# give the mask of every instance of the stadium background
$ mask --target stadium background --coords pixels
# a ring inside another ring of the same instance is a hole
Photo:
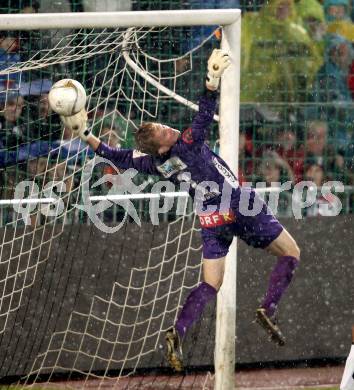
[[[319,205],[330,201],[319,194],[315,205],[304,212],[305,219],[295,222],[291,216],[290,194],[284,193],[278,215],[300,243],[303,252],[301,269],[282,309],[281,320],[294,348],[280,352],[264,341],[264,336],[251,326],[253,310],[261,296],[269,269],[269,260],[240,244],[240,278],[238,282],[238,363],[292,362],[318,360],[341,360],[346,356],[350,342],[350,327],[354,322],[353,289],[349,269],[354,266],[351,244],[353,233],[353,170],[354,142],[352,97],[354,93],[352,57],[351,8],[347,8],[347,15],[342,24],[328,20],[320,2],[288,0],[289,16],[281,20],[275,16],[274,9],[282,0],[268,1],[125,1],[108,3],[96,2],[15,2],[1,1],[1,12],[81,12],[87,10],[136,10],[241,7],[244,13],[241,63],[240,152],[239,178],[243,181],[291,181],[295,184],[304,179],[313,180],[319,186],[328,180],[340,180],[345,186],[345,192],[339,195],[344,206],[339,217],[324,218],[319,215]],[[6,378],[23,374],[28,368],[28,364],[47,342],[51,331],[60,326],[55,319],[66,317],[61,313],[85,304],[85,294],[79,295],[82,290],[104,295],[104,285],[119,272],[120,264],[114,263],[114,252],[123,249],[127,252],[122,258],[122,265],[129,270],[130,262],[140,258],[136,251],[131,255],[135,244],[104,241],[105,248],[111,248],[110,262],[106,262],[101,248],[86,250],[93,233],[84,214],[78,212],[68,220],[68,228],[52,250],[53,254],[39,275],[41,285],[26,292],[24,306],[11,320],[1,339],[2,362],[0,375]],[[28,92],[13,96],[12,105],[1,109],[0,157],[28,142],[60,139],[62,131],[58,119],[48,115],[46,96],[51,81],[70,75],[87,85],[106,59],[103,55],[98,61],[76,61],[73,65],[33,71],[27,77]],[[51,38],[48,32],[31,31],[3,35],[0,63],[1,70],[14,62],[29,58]],[[158,50],[168,58],[194,47],[213,31],[205,28],[193,28],[174,34],[153,36],[145,43],[150,50]],[[199,333],[195,330],[190,336],[190,351],[186,351],[188,366],[211,366],[213,354],[213,339],[205,345],[205,339],[214,325],[214,311],[211,307],[203,318]],[[43,168],[41,157],[18,163],[0,169],[1,199],[13,199],[15,184],[36,174]],[[205,74],[205,61],[211,48],[219,44],[216,36],[202,48],[188,79],[182,79],[176,87],[180,94],[187,90],[190,99],[196,102]],[[188,127],[193,113],[174,104],[161,104],[159,115],[161,121],[181,129]],[[133,146],[132,136],[121,142],[117,137],[121,125],[117,119],[114,126],[108,126],[106,138],[112,145]],[[82,250],[70,251],[71,235],[79,238],[88,255],[83,263]],[[10,207],[1,207],[0,225],[4,226],[15,217]],[[33,315],[33,320],[21,329],[17,324],[25,324],[26,313],[34,313],[38,306],[46,307],[44,317]],[[214,149],[218,151],[218,133],[214,125],[208,141]],[[145,363],[148,368],[162,365],[163,357],[158,354]],[[119,212],[104,215],[107,222],[120,220]],[[28,336],[15,344],[9,342],[19,336],[18,332]],[[15,75],[12,80],[0,79],[3,84],[20,82]],[[75,254],[60,267],[67,253]],[[61,284],[61,275],[73,275]],[[100,275],[93,283],[90,274]],[[157,241],[161,232],[154,230]],[[172,212],[165,221],[175,218]],[[325,27],[328,33],[318,35]],[[148,234],[149,224],[142,229]],[[144,218],[146,209],[139,210]],[[348,50],[349,59],[342,54]],[[124,112],[124,101],[119,108]]]
[[[324,29],[326,25],[324,12],[320,13],[314,4],[321,7],[317,1],[290,1],[290,12],[294,14],[280,23],[274,16],[276,0],[262,7],[261,2],[217,1],[203,2],[195,1],[134,1],[114,2],[114,9],[150,10],[234,6],[239,4],[244,11],[242,48],[240,128],[240,153],[239,180],[253,183],[291,180],[294,184],[301,180],[313,180],[319,187],[328,180],[338,180],[348,186],[353,185],[353,134],[352,101],[354,75],[348,58],[347,73],[333,63],[343,61],[338,47],[347,46],[351,51],[350,30],[346,38],[331,32],[312,39],[310,31],[317,22],[320,26],[315,31]],[[30,72],[26,77],[27,89],[17,101],[17,95],[8,97],[8,109],[1,116],[1,134],[0,143],[3,158],[5,149],[15,151],[18,146],[34,140],[60,140],[61,132],[58,118],[48,117],[46,94],[52,80],[70,74],[75,76],[89,87],[92,78],[105,60],[103,56],[97,63],[78,61],[70,67],[58,67]],[[14,36],[10,34],[3,46],[0,62],[3,69],[14,62],[28,58],[54,38],[47,33],[31,32]],[[176,36],[154,36],[147,44],[152,51],[159,50],[167,58],[193,48],[213,31],[210,27],[181,30]],[[98,5],[94,2],[44,2],[40,3],[25,1],[1,1],[2,12],[57,11],[76,11],[103,9],[109,6],[109,2]],[[8,167],[2,171],[2,198],[10,199],[16,183],[44,169],[40,158],[18,166]],[[186,89],[191,100],[196,101],[201,88],[205,70],[204,58],[213,46],[218,44],[216,38],[201,49],[197,64],[189,77],[178,81],[176,91],[182,94]],[[159,114],[161,121],[181,129],[189,126],[193,112],[171,104],[161,104]],[[342,213],[351,213],[353,206],[353,190],[349,187],[341,196],[344,205]],[[120,142],[113,133],[121,131],[122,125],[117,117],[114,125],[110,124],[105,131],[112,145]],[[279,216],[291,216],[288,197],[284,193],[279,210]],[[208,142],[217,152],[218,148],[218,136],[214,125]],[[4,76],[0,77],[0,83],[18,83],[16,73],[8,82]],[[319,195],[318,204],[305,212],[311,215],[318,215]],[[132,137],[127,137],[122,146],[132,146]],[[9,212],[2,212],[2,224],[6,223]],[[124,111],[124,102],[118,107]],[[296,21],[296,28],[289,29]],[[253,32],[251,26],[257,26]]]

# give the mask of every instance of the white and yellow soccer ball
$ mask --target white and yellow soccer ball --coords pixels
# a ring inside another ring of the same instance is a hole
[[[76,114],[82,110],[85,106],[86,102],[86,92],[84,88],[81,83],[76,80],[70,79],[63,79],[58,81],[52,86],[48,97],[51,109],[60,115],[65,116],[71,116]]]

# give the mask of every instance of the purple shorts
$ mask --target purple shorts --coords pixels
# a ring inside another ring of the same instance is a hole
[[[237,207],[232,207],[231,211],[235,217],[232,223],[228,221],[223,224],[220,220],[215,218],[210,220],[220,222],[215,226],[208,227],[201,219],[202,225],[203,257],[207,259],[215,259],[226,256],[234,236],[236,236],[241,239],[247,244],[255,248],[265,248],[271,244],[280,234],[283,230],[283,227],[271,212],[263,201],[263,206],[261,212],[254,216],[244,216],[239,212]]]

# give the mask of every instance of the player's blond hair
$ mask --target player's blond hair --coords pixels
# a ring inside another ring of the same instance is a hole
[[[143,122],[134,134],[136,143],[136,147],[140,152],[152,155],[158,155],[158,151],[160,147],[159,143],[156,140],[154,136],[155,132],[155,123],[151,122]]]

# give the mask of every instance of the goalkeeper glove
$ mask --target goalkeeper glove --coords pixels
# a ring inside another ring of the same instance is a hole
[[[79,136],[83,141],[87,141],[88,138],[91,133],[87,128],[87,113],[85,109],[82,109],[81,111],[74,115],[70,116],[60,116],[60,118],[65,127],[66,128],[70,130],[73,134],[75,136]]]
[[[206,85],[208,89],[213,90],[217,90],[222,75],[225,70],[229,66],[231,62],[228,53],[222,50],[218,49],[214,49],[211,55],[208,60],[208,71],[206,81]]]

